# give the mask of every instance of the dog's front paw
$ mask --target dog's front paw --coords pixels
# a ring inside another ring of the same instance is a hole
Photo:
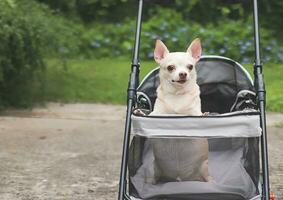
[[[207,112],[205,112],[201,114],[203,115],[201,116],[207,116],[211,113]]]
[[[133,115],[134,114],[138,116],[146,116],[146,114],[140,109],[136,109],[133,111]]]
[[[205,178],[206,182],[209,182],[214,181],[213,177],[212,176],[208,176],[206,177]]]

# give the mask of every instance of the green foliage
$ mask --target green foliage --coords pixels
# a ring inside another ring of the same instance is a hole
[[[136,1],[124,0],[102,0],[104,1],[98,0],[76,0],[76,10],[78,14],[85,22],[104,21],[111,21],[113,22],[125,19],[128,15],[132,15],[133,17],[135,10],[135,5]]]
[[[282,30],[283,24],[283,19],[282,21],[283,15],[283,11],[282,13],[283,5],[283,1],[273,0],[259,0],[259,7],[260,19],[262,23],[263,26],[267,28],[275,31],[275,36],[283,41],[282,33],[283,29]]]
[[[248,63],[252,63],[254,58],[253,33],[252,21],[250,17],[245,21],[238,21],[226,19],[220,23],[216,24],[209,23],[205,25],[201,25],[192,21],[188,21],[183,20],[182,15],[169,9],[159,8],[154,16],[143,23],[143,28],[141,42],[141,58],[152,59],[155,40],[159,38],[164,41],[171,51],[180,51],[185,50],[190,41],[197,37],[201,38],[203,46],[204,54],[212,54],[230,57],[240,62]],[[121,24],[95,24],[91,30],[87,31],[83,34],[80,49],[82,53],[88,57],[100,57],[130,55],[131,53],[134,36],[135,20],[128,20]],[[263,53],[264,61],[279,62],[283,61],[283,50],[276,39],[271,37],[272,32],[262,27],[261,32],[261,41]]]
[[[253,1],[237,0],[238,1],[232,0],[193,0],[187,1],[179,0],[175,0],[176,5],[176,9],[182,14],[184,18],[189,19],[202,24],[211,23],[221,23],[224,19],[241,20],[245,20],[252,16],[253,10]],[[261,24],[264,28],[269,29],[275,30],[274,34],[283,39],[281,35],[277,34],[276,29],[282,33],[282,27],[283,23],[282,20],[283,15],[282,13],[283,5],[283,1],[273,0],[258,0],[259,14]]]
[[[142,42],[141,50],[142,58],[151,59],[155,38],[161,38],[173,51],[185,49],[186,45],[195,37],[201,37],[203,44],[205,54],[217,54],[233,58],[241,62],[253,62],[253,32],[251,12],[251,2],[245,1],[238,1],[214,0],[209,1],[197,0],[186,1],[180,0],[176,0],[171,4],[165,4],[165,0],[154,0],[160,5],[146,2],[144,12],[144,20],[142,34]],[[49,15],[49,19],[45,23],[49,27],[48,32],[51,37],[48,41],[48,56],[58,55],[63,57],[96,58],[115,56],[127,56],[131,55],[135,28],[135,23],[136,1],[124,0],[107,0],[103,1],[97,0],[36,0],[45,3],[64,14],[72,13],[76,13],[88,24],[84,26],[78,21],[68,20],[59,16],[56,17]],[[278,38],[283,37],[278,33],[279,37],[275,37],[276,34],[273,29],[261,27],[261,39],[264,61],[280,62],[283,61],[283,56],[282,41]],[[281,4],[273,0],[269,1],[261,0],[259,2],[261,10],[276,6],[281,9]],[[259,14],[268,13],[264,10]],[[277,8],[273,11],[277,13]],[[165,7],[171,6],[170,9]]]
[[[86,30],[83,25],[74,22],[66,19],[60,16],[48,14],[43,21],[44,25],[46,28],[46,36],[45,41],[46,45],[44,51],[46,57],[60,57],[65,60],[67,57],[75,57],[79,54],[80,50],[80,43],[82,42],[81,37]]]
[[[118,56],[127,56],[132,53],[130,51],[133,43],[135,22],[132,20],[126,22],[122,24],[99,24],[101,23],[94,24],[92,28],[84,32],[81,37],[81,44],[79,47],[81,55],[88,58],[96,57],[95,58],[107,57]]]
[[[57,56],[64,59],[68,56],[73,56],[81,50],[78,49],[80,40],[77,39],[81,34],[84,28],[78,24],[74,25],[72,21],[69,21],[60,16],[56,16],[48,7],[29,0],[2,0],[0,3],[0,65],[0,107],[11,106],[15,106],[24,107],[32,105],[34,101],[40,101],[44,99],[45,75],[45,69],[44,58]]]
[[[145,2],[144,17],[147,19],[156,13],[160,6],[169,7],[181,13],[182,17],[201,24],[221,22],[223,19],[228,18],[234,20],[246,19],[252,15],[252,1],[240,0],[186,0],[150,0]],[[83,21],[89,23],[100,21],[109,22],[115,22],[135,17],[136,7],[138,0],[61,0],[36,0],[45,3],[53,9],[58,11],[68,16],[77,14]],[[276,0],[258,0],[261,21],[265,28],[270,28],[276,30],[282,31],[282,16],[283,2]]]
[[[70,15],[75,12],[74,11],[76,8],[76,0],[38,0],[39,2],[44,3],[50,6],[50,8],[56,11],[62,12],[63,13],[67,15]]]
[[[267,103],[266,108],[269,111],[279,112],[283,112],[283,95],[282,91],[283,79],[282,80],[283,74],[283,64],[268,64],[268,63],[263,66],[263,67],[266,91],[266,99]],[[253,67],[250,65],[246,66],[251,75],[253,72]]]
[[[42,49],[44,49],[45,33],[44,27],[42,27],[41,19],[33,9],[27,10],[28,2],[17,2],[13,0],[5,0],[0,2],[0,49],[0,102],[1,106],[26,106],[30,105],[34,97],[34,93],[33,89],[42,89],[43,85],[41,81],[43,77],[44,66],[42,56]],[[25,14],[28,11],[29,15]]]
[[[67,56],[74,56],[80,51],[78,50],[80,39],[78,39],[84,29],[82,25],[77,24],[62,17],[50,10],[47,6],[28,0],[2,0],[0,3],[0,65],[0,107],[13,106],[25,107],[31,105],[35,101],[40,101],[44,99],[44,78],[45,69],[44,58],[57,56],[65,60]]]

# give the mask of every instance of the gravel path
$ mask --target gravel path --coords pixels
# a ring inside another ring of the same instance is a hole
[[[116,199],[118,185],[123,132],[125,107],[121,106],[94,104],[68,104],[64,105],[51,103],[45,108],[37,108],[30,111],[25,111],[11,110],[3,114],[0,118],[0,198],[2,200],[111,200]],[[276,192],[278,199],[283,199],[283,146],[283,128],[281,123],[283,122],[283,115],[279,114],[270,114],[268,119],[271,184],[272,190]]]

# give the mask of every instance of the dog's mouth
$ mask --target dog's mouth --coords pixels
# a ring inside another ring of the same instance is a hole
[[[185,79],[181,79],[179,80],[175,81],[177,80],[172,80],[172,82],[176,82],[180,84],[184,84],[187,80]]]

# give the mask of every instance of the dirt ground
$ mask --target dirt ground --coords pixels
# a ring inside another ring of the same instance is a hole
[[[37,108],[30,111],[25,111],[11,110],[2,114],[0,119],[0,200],[112,200],[117,199],[117,195],[124,123],[125,106],[120,106],[93,104],[66,104],[64,105],[52,103],[44,108]],[[271,189],[276,193],[278,199],[283,199],[283,129],[282,125],[283,119],[283,115],[277,114],[269,114],[268,117],[270,168]]]

